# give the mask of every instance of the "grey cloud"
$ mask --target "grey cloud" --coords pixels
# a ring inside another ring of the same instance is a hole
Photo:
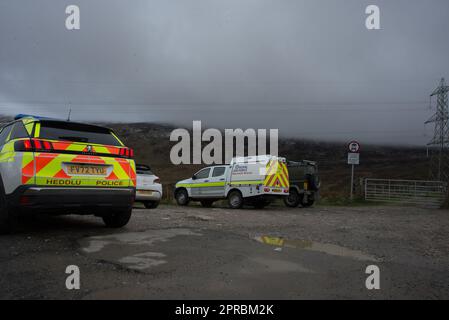
[[[0,5],[0,113],[31,112],[65,118],[70,103],[75,118],[81,120],[124,121],[154,121],[188,125],[193,120],[202,120],[206,127],[280,128],[281,135],[336,140],[356,138],[366,142],[423,144],[430,139],[431,127],[425,128],[423,122],[433,113],[428,108],[428,96],[443,75],[449,77],[449,42],[445,41],[449,28],[449,2],[445,0],[394,1],[376,0],[381,10],[381,31],[367,31],[364,26],[364,8],[373,1],[345,0],[206,0],[61,1],[3,0]],[[81,30],[69,32],[65,28],[65,6],[76,3],[81,8]]]

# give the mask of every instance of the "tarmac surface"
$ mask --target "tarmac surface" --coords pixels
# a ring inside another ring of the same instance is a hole
[[[0,236],[0,299],[406,299],[449,299],[449,212],[445,210],[390,206],[324,207],[290,209],[280,206],[257,210],[249,208],[234,210],[223,207],[205,208],[197,206],[181,207],[170,205],[162,205],[155,209],[135,208],[131,222],[123,229],[107,229],[99,218],[91,216],[45,216],[23,217],[17,233]],[[368,290],[364,284],[368,276],[365,272],[369,265],[376,265],[380,271],[380,290]],[[80,290],[66,289],[67,265],[76,265],[80,271]]]

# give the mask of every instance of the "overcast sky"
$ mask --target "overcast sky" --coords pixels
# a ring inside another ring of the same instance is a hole
[[[423,125],[435,110],[429,110],[429,95],[438,84],[441,77],[449,77],[449,1],[445,0],[136,0],[129,1],[113,0],[0,0],[0,114],[32,113],[66,118],[69,103],[73,120],[133,121],[163,122],[191,126],[191,120],[202,120],[205,127],[234,128],[280,128],[280,135],[331,140],[358,139],[362,142],[397,143],[424,145],[431,137],[433,127]],[[69,31],[65,29],[65,7],[71,4],[78,5],[81,11],[81,30]],[[381,12],[381,30],[371,31],[365,28],[365,7],[370,4],[379,5]]]

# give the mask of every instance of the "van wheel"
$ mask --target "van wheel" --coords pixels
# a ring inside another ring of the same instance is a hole
[[[115,211],[111,213],[104,215],[102,218],[106,226],[112,228],[120,228],[126,225],[129,221],[131,217],[132,211],[132,207],[124,209]]]
[[[17,225],[18,218],[17,215],[15,211],[11,209],[7,201],[2,181],[0,179],[0,234],[5,234],[13,232]]]
[[[235,190],[233,191],[231,191],[228,196],[228,202],[231,209],[240,209],[243,205],[243,199],[242,195],[239,191]]]
[[[214,202],[213,200],[201,200],[200,202],[203,207],[208,208],[212,207],[212,206]]]
[[[175,197],[178,205],[183,206],[187,206],[189,203],[190,199],[189,199],[187,191],[184,189],[180,189],[182,190],[177,191]]]
[[[144,204],[145,208],[150,209],[154,209],[158,207],[159,203],[159,201],[146,201],[142,204]]]
[[[299,194],[296,189],[290,189],[290,191],[289,196],[283,198],[284,202],[287,207],[295,208],[296,207],[301,203],[301,198]]]

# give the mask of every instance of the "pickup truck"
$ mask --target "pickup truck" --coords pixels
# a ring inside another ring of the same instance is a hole
[[[191,201],[199,201],[204,207],[210,207],[216,201],[222,199],[227,199],[231,209],[241,208],[245,202],[258,208],[262,208],[269,204],[272,199],[277,198],[284,198],[288,196],[289,188],[288,172],[285,158],[268,155],[263,156],[243,157],[232,158],[230,165],[220,165],[203,168],[188,179],[180,181],[175,185],[174,196],[178,204],[183,206],[187,205]]]

